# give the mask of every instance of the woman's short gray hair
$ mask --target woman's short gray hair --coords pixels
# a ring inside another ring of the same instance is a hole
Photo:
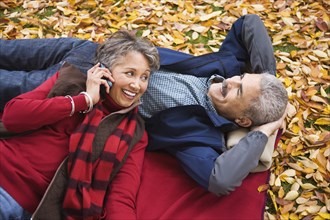
[[[262,77],[260,83],[260,96],[252,100],[250,107],[245,111],[244,115],[252,120],[254,126],[261,125],[270,122],[278,120],[284,114],[288,101],[288,95],[286,90],[284,86],[281,81],[274,76],[268,73],[261,73]]]
[[[128,53],[134,51],[138,52],[145,56],[149,64],[151,71],[158,70],[160,65],[159,60],[159,56],[157,48],[148,40],[145,38],[136,37],[135,35],[128,32],[128,31],[121,30],[116,32],[109,38],[103,43],[98,46],[95,57],[95,61],[103,64],[111,70],[111,67],[116,64],[119,58],[123,57]]]

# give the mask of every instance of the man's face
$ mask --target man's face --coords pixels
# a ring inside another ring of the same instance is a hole
[[[236,76],[229,78],[222,82],[212,84],[208,92],[208,95],[212,101],[212,102],[218,113],[220,115],[230,120],[234,120],[242,117],[244,111],[248,108],[249,104],[253,98],[259,97],[260,90],[260,86],[261,74],[244,74],[240,76]]]

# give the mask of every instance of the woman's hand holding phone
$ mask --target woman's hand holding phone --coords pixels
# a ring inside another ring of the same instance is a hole
[[[105,88],[106,93],[110,94],[110,89],[111,87],[113,82],[115,81],[109,69],[105,67],[101,67],[101,63],[97,64],[87,71],[86,92],[90,95],[93,101],[93,105],[97,103],[100,99],[100,92],[101,86]],[[109,85],[108,81],[110,81],[111,85]]]

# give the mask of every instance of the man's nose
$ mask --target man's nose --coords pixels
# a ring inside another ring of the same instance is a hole
[[[239,87],[241,84],[240,78],[235,76],[235,77],[230,78],[226,80],[229,86],[230,85],[232,87]]]

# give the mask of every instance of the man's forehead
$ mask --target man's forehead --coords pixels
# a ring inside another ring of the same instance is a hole
[[[261,74],[251,73],[245,73],[243,79],[241,79],[245,82],[249,82],[253,83],[258,82],[260,81],[262,77]]]
[[[250,73],[246,73],[242,79],[242,87],[243,91],[250,91],[249,94],[250,96],[252,92],[258,94],[260,90],[260,81],[262,77],[260,74]]]

